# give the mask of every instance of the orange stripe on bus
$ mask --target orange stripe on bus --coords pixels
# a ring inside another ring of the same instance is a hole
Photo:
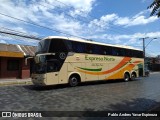
[[[113,68],[109,70],[101,72],[95,72],[85,71],[78,68],[76,69],[79,71],[87,74],[96,75],[102,75],[110,73],[119,69],[128,63],[131,59],[130,57],[124,57],[120,63]]]
[[[116,73],[106,78],[105,80],[111,79],[115,79],[120,78],[118,79],[123,78],[122,74],[123,75],[125,70],[128,70],[129,72],[139,63],[143,61],[136,61],[134,62],[133,63],[128,65]]]

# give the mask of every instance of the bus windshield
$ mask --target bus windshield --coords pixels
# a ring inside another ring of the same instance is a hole
[[[37,53],[47,53],[48,51],[50,41],[48,40],[43,40],[38,43]]]
[[[36,63],[34,67],[34,73],[41,73],[39,74],[50,72],[57,72],[60,68],[60,62],[56,59],[50,59],[54,56],[42,55],[40,56],[39,57],[39,63]]]
[[[50,45],[49,48],[49,53],[57,53],[64,52],[68,52],[68,49],[66,45],[64,40],[62,39],[51,39]]]
[[[52,53],[67,52],[68,50],[68,49],[63,39],[46,39],[41,41],[40,41],[38,45],[37,52],[37,54],[42,53]]]

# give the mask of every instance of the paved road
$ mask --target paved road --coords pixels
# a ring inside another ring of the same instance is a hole
[[[36,88],[32,85],[16,86],[0,86],[0,110],[3,111],[60,111],[146,111],[152,108],[158,104],[160,104],[160,73],[153,73],[149,77],[145,77],[134,81],[126,82],[119,81],[100,83],[91,83],[83,84],[79,86],[75,87],[69,87],[65,85],[59,86],[55,86],[40,88]]]

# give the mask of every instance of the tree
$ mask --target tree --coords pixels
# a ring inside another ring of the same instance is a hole
[[[160,0],[154,0],[150,6],[148,6],[148,9],[150,9],[151,7],[152,11],[150,15],[152,16],[153,15],[158,15],[156,16],[160,17]]]

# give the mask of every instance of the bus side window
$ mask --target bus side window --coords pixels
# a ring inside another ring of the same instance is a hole
[[[139,58],[143,58],[143,52],[139,51],[137,51],[137,57]]]
[[[102,46],[98,45],[93,45],[92,50],[93,48],[92,52],[93,50],[93,54],[102,54],[103,53],[102,48]]]
[[[126,49],[126,53],[125,51],[127,57],[131,57],[131,50],[130,49]]]
[[[103,48],[103,54],[106,55],[111,55],[111,47],[107,46],[103,46],[102,50]]]
[[[133,54],[133,57],[137,57],[137,51],[136,50],[132,50]]]
[[[104,55],[108,55],[107,54],[106,46],[102,46],[102,50]]]
[[[85,44],[80,42],[76,42],[74,41],[73,40],[72,45],[73,52],[82,53],[86,52],[85,51]]]
[[[129,50],[130,52],[130,56],[133,57],[134,57],[134,51],[133,50]]]
[[[93,53],[93,45],[91,44],[86,44],[86,52],[90,54]]]
[[[112,47],[109,46],[108,49],[108,55],[114,55],[112,54],[113,50],[112,52]]]
[[[138,51],[140,52],[140,58],[143,58],[143,52],[142,51]]]
[[[111,48],[112,52],[112,55],[117,56],[118,54],[117,48],[113,47]]]
[[[66,40],[64,41],[67,47],[68,51],[73,52],[72,43],[73,42],[69,41]]]
[[[119,52],[119,56],[125,56],[125,50],[123,48],[119,48],[118,51]]]

